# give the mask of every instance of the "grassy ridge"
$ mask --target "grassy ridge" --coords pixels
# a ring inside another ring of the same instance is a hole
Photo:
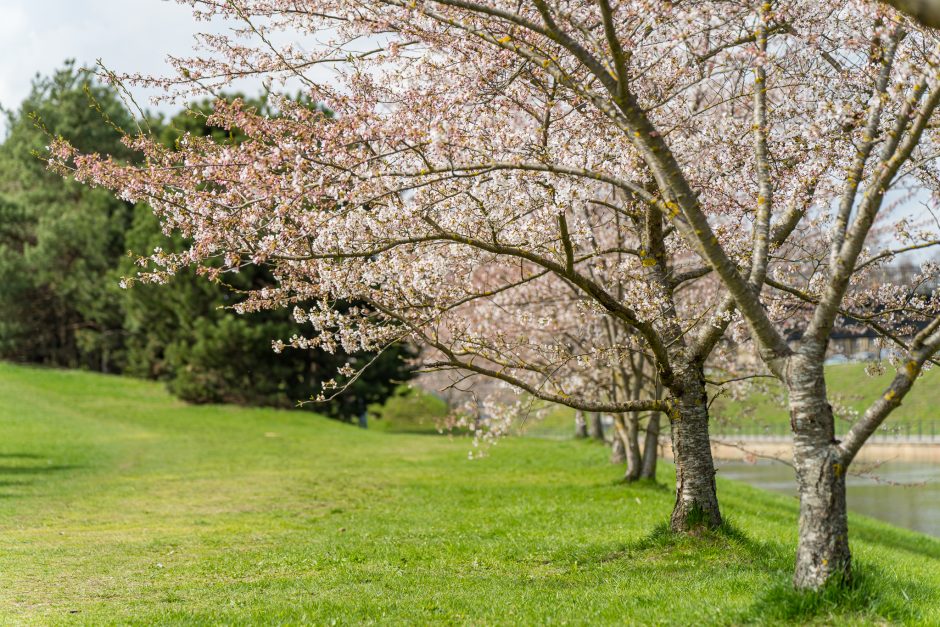
[[[592,443],[518,439],[500,443],[484,460],[467,461],[469,440],[360,430],[303,413],[216,407],[190,407],[173,400],[156,384],[103,376],[0,365],[0,592],[0,624],[298,623],[614,623],[729,624],[795,621],[863,623],[940,623],[940,541],[859,517],[852,518],[853,546],[862,576],[848,595],[799,596],[787,591],[795,538],[795,501],[722,480],[718,490],[734,526],[698,539],[678,539],[658,527],[672,506],[670,469],[664,468],[658,485],[625,486],[616,482],[621,470],[606,464],[606,451]]]
[[[714,400],[710,407],[713,433],[730,432],[740,429],[747,433],[760,433],[764,430],[774,433],[789,433],[789,418],[784,391],[777,380],[762,380],[748,395],[746,400],[737,400],[722,396]],[[830,366],[826,368],[827,386],[830,398],[840,415],[837,421],[837,433],[844,433],[855,419],[839,410],[841,406],[861,413],[887,389],[894,373],[890,366],[886,366],[886,373],[876,377],[867,376],[863,362]],[[879,433],[916,435],[921,431],[925,436],[931,434],[931,421],[936,435],[940,435],[940,369],[931,369],[923,374],[901,406],[895,411]],[[527,433],[555,439],[572,438],[574,427],[574,411],[564,407],[551,407],[544,420],[534,423]],[[714,393],[714,388],[709,388],[709,394]]]
[[[785,396],[778,382],[773,379],[762,383],[767,389],[767,393],[756,393],[749,396],[746,402],[736,401],[721,397],[713,404],[712,411],[718,427],[735,426],[789,425],[789,416],[785,404]],[[894,369],[886,364],[885,373],[875,377],[867,376],[863,362],[830,366],[826,368],[827,387],[830,399],[839,413],[839,405],[861,413],[887,389],[894,375]],[[892,415],[885,425],[884,430],[889,433],[917,433],[918,422],[925,433],[929,433],[929,422],[934,421],[938,436],[940,433],[940,371],[932,369],[923,374],[902,405]],[[844,432],[851,425],[844,414],[837,424],[837,432]]]

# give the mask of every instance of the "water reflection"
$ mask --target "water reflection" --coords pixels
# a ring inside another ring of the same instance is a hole
[[[890,485],[865,478],[850,476],[848,480],[848,505],[850,510],[889,522],[896,525],[940,537],[940,465],[908,462],[895,462],[882,465],[874,473],[880,480],[898,483],[926,483],[915,487]],[[719,468],[719,476],[743,481],[755,486],[779,492],[796,495],[795,479],[792,468],[783,464],[763,461],[754,465],[730,462],[716,462]]]

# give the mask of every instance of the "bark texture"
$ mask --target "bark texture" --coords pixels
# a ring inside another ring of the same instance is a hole
[[[644,479],[655,479],[658,457],[660,426],[661,418],[659,412],[653,412],[650,417],[648,423],[645,438],[642,456],[642,466],[640,476]]]
[[[676,467],[676,502],[671,518],[671,528],[675,531],[687,531],[699,526],[718,527],[722,521],[716,492],[714,463],[711,452],[708,428],[709,419],[704,379],[700,370],[687,373],[682,378],[684,385],[671,420],[673,453]]]
[[[851,555],[849,549],[846,498],[846,464],[834,438],[834,420],[832,410],[826,398],[826,390],[822,367],[819,363],[810,365],[801,359],[795,358],[788,377],[791,423],[794,436],[794,460],[800,496],[799,536],[793,585],[799,589],[819,589],[832,579],[847,582],[851,576]]]
[[[625,437],[624,441],[625,447],[627,466],[624,479],[628,481],[634,481],[640,478],[642,466],[641,454],[639,444],[639,417],[636,413],[632,413],[624,417],[625,425]]]

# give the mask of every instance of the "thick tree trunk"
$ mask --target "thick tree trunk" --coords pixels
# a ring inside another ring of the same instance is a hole
[[[653,412],[649,419],[646,432],[642,457],[642,466],[640,476],[644,479],[655,479],[658,457],[659,438],[660,428],[660,416],[659,412]]]
[[[830,446],[795,454],[800,501],[799,536],[793,585],[799,589],[819,589],[832,579],[847,582],[851,575],[851,555],[848,542],[845,471],[840,457],[834,453],[834,447]]]
[[[676,502],[671,518],[671,528],[675,531],[688,531],[700,526],[717,527],[722,523],[716,492],[714,463],[711,452],[708,428],[709,421],[704,379],[701,369],[692,369],[681,378],[684,385],[671,421],[673,454],[676,468]]]
[[[605,439],[602,415],[598,411],[591,414],[590,434],[592,438],[602,441],[606,440]]]
[[[794,578],[794,586],[799,589],[819,589],[832,579],[847,582],[851,574],[851,555],[849,550],[846,499],[846,466],[835,441],[832,409],[827,401],[824,377],[821,363],[808,366],[804,360],[797,360],[792,368],[788,383],[792,429],[794,433],[794,458],[800,498],[799,535]]]
[[[582,411],[578,410],[575,413],[575,437],[579,439],[586,439],[588,435],[587,423],[585,419]]]

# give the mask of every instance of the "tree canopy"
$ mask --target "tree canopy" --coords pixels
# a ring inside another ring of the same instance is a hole
[[[91,155],[61,141],[51,148],[54,164],[80,179],[150,204],[166,228],[193,238],[184,252],[155,256],[147,280],[161,281],[196,264],[209,277],[250,264],[269,267],[277,285],[250,292],[245,310],[291,309],[310,327],[290,345],[377,351],[406,334],[430,348],[426,366],[496,378],[544,399],[594,411],[664,410],[671,419],[678,474],[674,528],[689,528],[689,520],[720,524],[710,451],[704,369],[726,340],[749,347],[787,389],[802,510],[794,583],[812,589],[850,574],[844,473],[863,443],[908,393],[921,370],[940,349],[940,303],[905,284],[870,280],[884,263],[940,243],[935,223],[892,218],[889,195],[938,190],[935,112],[940,101],[938,35],[884,5],[854,0],[666,3],[538,0],[531,3],[373,0],[317,0],[300,7],[286,0],[199,3],[197,14],[241,20],[256,37],[250,45],[223,35],[210,40],[210,54],[178,61],[179,76],[127,79],[181,94],[216,89],[247,75],[303,81],[311,99],[334,108],[336,117],[278,98],[279,116],[265,116],[243,101],[218,102],[210,121],[247,137],[236,146],[189,135],[175,151],[142,134],[127,139],[147,157],[142,167]],[[896,379],[841,442],[836,442],[822,363],[839,317],[864,323],[899,355]],[[665,398],[617,399],[582,386],[588,372],[611,366],[632,351],[650,355]],[[327,38],[333,46],[276,48],[266,34],[278,30]],[[310,70],[324,63],[336,71],[329,81],[317,79]],[[937,264],[924,263],[918,283],[939,274]],[[343,301],[369,305],[340,310]]]
[[[107,154],[131,164],[140,156],[121,141],[137,123],[114,90],[71,62],[48,77],[36,77],[30,95],[17,110],[8,112],[8,134],[0,147],[0,283],[0,356],[17,361],[135,375],[165,380],[173,393],[190,402],[228,402],[289,407],[311,399],[347,360],[358,367],[374,357],[300,349],[277,356],[271,344],[301,332],[290,312],[263,312],[238,315],[233,309],[245,293],[275,283],[269,271],[251,266],[206,283],[190,272],[177,276],[172,286],[143,286],[134,290],[121,290],[121,277],[136,274],[136,253],[148,253],[158,247],[172,253],[185,249],[186,238],[166,236],[149,208],[116,198],[105,189],[91,189],[50,172],[40,157],[54,137],[66,138],[86,152]],[[408,375],[408,348],[399,346],[377,358],[376,367],[330,403],[306,405],[310,408],[348,419],[363,412],[369,403],[383,401]],[[154,117],[144,122],[171,148],[184,132],[214,137],[219,141],[238,142],[236,135],[206,125],[207,103],[196,104],[165,121]]]

